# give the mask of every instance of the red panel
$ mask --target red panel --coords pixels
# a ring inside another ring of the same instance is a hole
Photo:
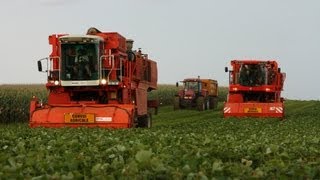
[[[223,113],[224,117],[271,117],[280,118],[284,117],[284,107],[283,103],[225,103],[224,106]],[[250,109],[254,109],[252,110],[250,112]]]
[[[48,104],[63,104],[70,103],[70,98],[69,94],[65,92],[55,93],[51,92],[49,95],[48,100]]]
[[[65,126],[74,127],[79,127],[81,126],[92,127],[121,128],[129,128],[133,126],[133,122],[134,106],[132,105],[85,105],[79,106],[81,105],[75,106],[64,104],[66,105],[52,106],[36,110],[31,115],[30,127],[67,127]],[[95,119],[94,123],[66,123],[64,117],[65,113],[90,113],[95,115]]]
[[[157,63],[153,61],[150,61],[151,65],[151,79],[150,86],[154,89],[155,89],[157,88],[157,84],[158,76],[157,77],[158,73],[157,68]]]
[[[140,115],[146,115],[147,113],[147,91],[146,87],[142,87],[145,85],[143,84],[139,84],[139,86],[137,90],[136,91],[136,98],[137,110],[137,114]]]
[[[118,33],[114,32],[110,32],[106,33],[98,33],[97,35],[105,39],[106,43],[106,49],[119,49],[120,51],[125,52],[126,50],[126,40],[123,36]]]
[[[243,98],[242,94],[237,94],[229,93],[228,98],[228,102],[233,103],[239,103],[243,102]]]

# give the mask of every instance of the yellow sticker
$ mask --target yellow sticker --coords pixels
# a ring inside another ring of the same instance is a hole
[[[86,113],[68,113],[64,115],[65,122],[68,123],[94,123],[95,121],[95,116],[94,114]]]
[[[244,108],[244,113],[262,113],[262,108],[252,107],[248,108]]]

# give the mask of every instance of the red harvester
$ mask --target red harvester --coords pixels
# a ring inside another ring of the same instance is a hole
[[[281,69],[278,67],[278,63],[272,60],[268,61],[252,60],[234,60],[230,62],[233,69],[229,71],[229,91],[227,101],[224,105],[223,113],[224,117],[240,117],[244,116],[255,117],[269,117],[284,118],[284,100],[281,96],[281,92],[283,88],[285,77],[285,73],[281,73]],[[227,66],[224,71],[228,72]]]
[[[38,61],[38,71],[47,72],[48,78],[46,85],[49,92],[48,101],[46,104],[42,104],[37,97],[33,97],[30,106],[30,127],[77,127],[81,126],[92,127],[114,128],[151,127],[151,118],[148,112],[148,107],[147,92],[157,88],[157,63],[149,59],[147,54],[143,54],[140,49],[137,51],[132,51],[133,40],[126,39],[118,33],[114,32],[101,32],[95,28],[90,28],[86,35],[78,35],[56,34],[49,36],[49,43],[52,47],[52,51],[49,57]],[[43,71],[41,66],[46,62],[47,69]]]

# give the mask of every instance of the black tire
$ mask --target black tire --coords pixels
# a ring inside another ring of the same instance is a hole
[[[199,97],[198,97],[196,101],[197,105],[197,108],[200,112],[201,111],[205,110],[205,105],[204,98],[205,97],[201,96]]]
[[[218,103],[219,101],[218,97],[214,97],[214,107],[212,108],[216,109],[218,107]]]
[[[214,109],[214,103],[215,105],[214,98],[213,97],[209,97],[209,109]]]
[[[174,110],[179,110],[180,108],[180,97],[179,96],[175,96],[174,98],[173,107]]]
[[[210,101],[208,97],[206,100],[205,98],[205,110],[211,109],[210,108]]]
[[[147,121],[146,119],[147,123],[146,121],[146,126],[144,127],[149,128],[153,127],[152,126],[152,115],[150,112],[147,116]]]
[[[133,127],[135,128],[139,127],[139,119],[136,114],[133,119]]]
[[[138,118],[138,127],[143,128],[151,128],[152,126],[152,119],[151,114],[149,114]]]

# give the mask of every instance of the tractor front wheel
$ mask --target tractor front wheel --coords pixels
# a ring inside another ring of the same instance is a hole
[[[197,102],[196,100],[198,110],[201,111],[205,110],[205,105],[204,98],[205,97],[201,96],[197,98]]]
[[[206,98],[205,101],[205,110],[211,109],[210,108],[210,103],[209,98]]]
[[[209,97],[209,106],[210,108],[208,109],[215,109],[217,106],[218,101],[217,97]]]

